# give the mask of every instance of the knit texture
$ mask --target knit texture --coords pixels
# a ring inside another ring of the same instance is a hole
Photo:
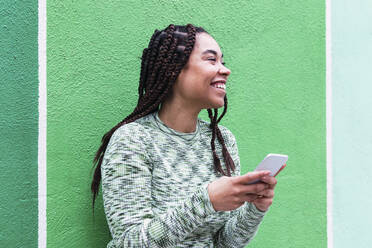
[[[208,122],[198,119],[196,131],[192,133],[181,133],[166,126],[159,118],[157,112],[155,112],[117,129],[111,138],[105,153],[101,169],[102,173],[102,188],[105,212],[112,238],[107,247],[230,247],[236,248],[245,246],[253,238],[264,215],[252,203],[246,203],[238,209],[231,211],[215,211],[210,201],[207,189],[208,183],[222,176],[214,170],[213,158],[210,143],[212,133]],[[232,176],[240,175],[240,164],[235,137],[227,128],[219,125],[228,150],[237,167]],[[220,145],[216,140],[216,150],[224,169],[225,169]]]

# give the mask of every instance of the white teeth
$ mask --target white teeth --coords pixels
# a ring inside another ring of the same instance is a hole
[[[226,89],[226,88],[225,84],[214,84],[216,85],[212,85],[217,88]]]

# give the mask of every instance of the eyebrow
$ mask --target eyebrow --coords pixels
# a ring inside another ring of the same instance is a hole
[[[217,52],[214,50],[209,49],[205,50],[202,54],[203,55],[207,53],[211,53],[217,56]],[[223,53],[221,57],[222,59],[223,57]]]

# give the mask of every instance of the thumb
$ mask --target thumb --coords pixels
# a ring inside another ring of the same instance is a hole
[[[270,171],[264,170],[266,171],[259,171],[249,172],[241,176],[238,176],[234,178],[234,180],[236,183],[243,184],[248,184],[252,182],[256,181],[265,176],[266,176],[270,175]]]

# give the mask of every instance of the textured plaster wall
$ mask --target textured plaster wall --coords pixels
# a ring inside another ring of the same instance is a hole
[[[130,113],[136,104],[141,53],[155,28],[162,29],[170,23],[182,24],[191,23],[202,26],[212,34],[221,45],[226,63],[232,71],[228,86],[229,110],[222,123],[236,135],[244,173],[252,169],[268,153],[287,153],[290,159],[286,170],[280,174],[274,204],[266,216],[258,234],[249,247],[326,247],[326,226],[325,97],[325,1],[278,1],[274,0],[230,1],[180,1],[176,0],[160,1],[61,1],[49,0],[47,9],[48,27],[47,69],[48,91],[48,179],[48,247],[104,247],[110,238],[102,207],[101,194],[97,203],[95,219],[92,215],[89,189],[93,156],[104,133]]]
[[[37,177],[38,171],[37,159],[38,117],[38,87],[37,26],[38,20],[37,1],[15,1],[5,0],[0,3],[0,136],[1,140],[0,145],[0,180],[1,184],[0,191],[0,247],[37,247],[37,211],[38,197],[37,193],[38,185]]]
[[[371,232],[372,214],[370,209],[372,204],[371,192],[372,184],[372,165],[370,157],[372,149],[372,114],[371,110],[372,102],[372,74],[371,70],[372,64],[372,2],[360,0],[352,1],[341,0],[332,2],[332,57],[333,99],[332,103],[333,113],[333,148],[334,196],[333,200],[334,208],[334,243],[336,248],[356,247],[361,248],[370,248],[372,243]]]

